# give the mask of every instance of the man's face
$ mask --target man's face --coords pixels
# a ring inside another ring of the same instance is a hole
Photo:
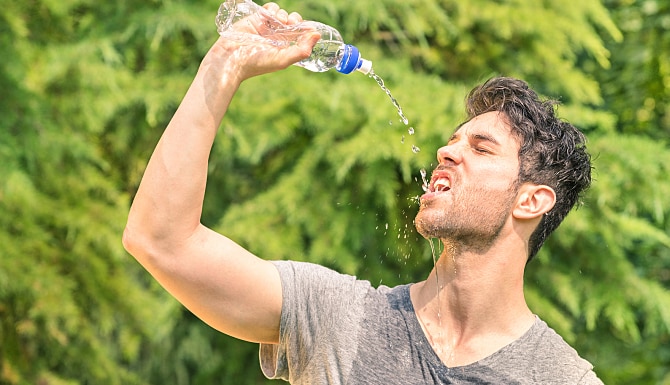
[[[478,116],[461,126],[454,134],[446,145],[437,151],[438,166],[433,172],[428,190],[421,198],[420,210],[415,220],[417,229],[425,238],[437,238],[467,247],[488,247],[498,236],[504,224],[508,219],[516,197],[519,165],[518,155],[519,145],[504,120],[504,115],[498,112],[490,112]]]

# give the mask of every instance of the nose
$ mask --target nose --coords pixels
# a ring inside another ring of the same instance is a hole
[[[443,165],[455,165],[459,164],[462,160],[462,150],[458,144],[449,144],[442,147],[437,150],[437,158],[438,164]]]

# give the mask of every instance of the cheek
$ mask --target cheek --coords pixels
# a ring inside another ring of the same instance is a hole
[[[519,176],[519,171],[517,167],[507,166],[500,164],[492,167],[479,174],[479,176],[475,182],[478,186],[486,186],[486,189],[493,191],[507,191],[514,188],[517,183]]]

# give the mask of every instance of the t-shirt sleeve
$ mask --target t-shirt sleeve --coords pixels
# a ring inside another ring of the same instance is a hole
[[[589,370],[584,376],[581,380],[580,379],[579,385],[604,385],[602,381],[597,377],[596,373],[592,370]]]
[[[280,273],[283,299],[280,326],[280,340],[278,345],[261,344],[260,349],[261,368],[265,376],[269,378],[297,382],[306,373],[306,368],[310,366],[309,376],[330,376],[336,373],[342,378],[346,378],[357,347],[355,342],[359,323],[356,319],[357,315],[361,314],[365,296],[371,288],[370,282],[358,280],[353,276],[341,274],[322,266],[303,262],[278,261],[273,263]]]

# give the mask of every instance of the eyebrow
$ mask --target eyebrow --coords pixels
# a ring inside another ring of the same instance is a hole
[[[477,141],[484,141],[489,142],[497,146],[501,146],[498,140],[494,137],[490,135],[483,133],[477,133],[470,136],[472,140],[473,139]],[[461,134],[455,131],[449,139],[449,141],[450,141],[457,138],[461,136]]]
[[[474,133],[473,138],[479,141],[486,141],[498,146],[500,145],[500,144],[493,136],[485,134],[475,134]]]

